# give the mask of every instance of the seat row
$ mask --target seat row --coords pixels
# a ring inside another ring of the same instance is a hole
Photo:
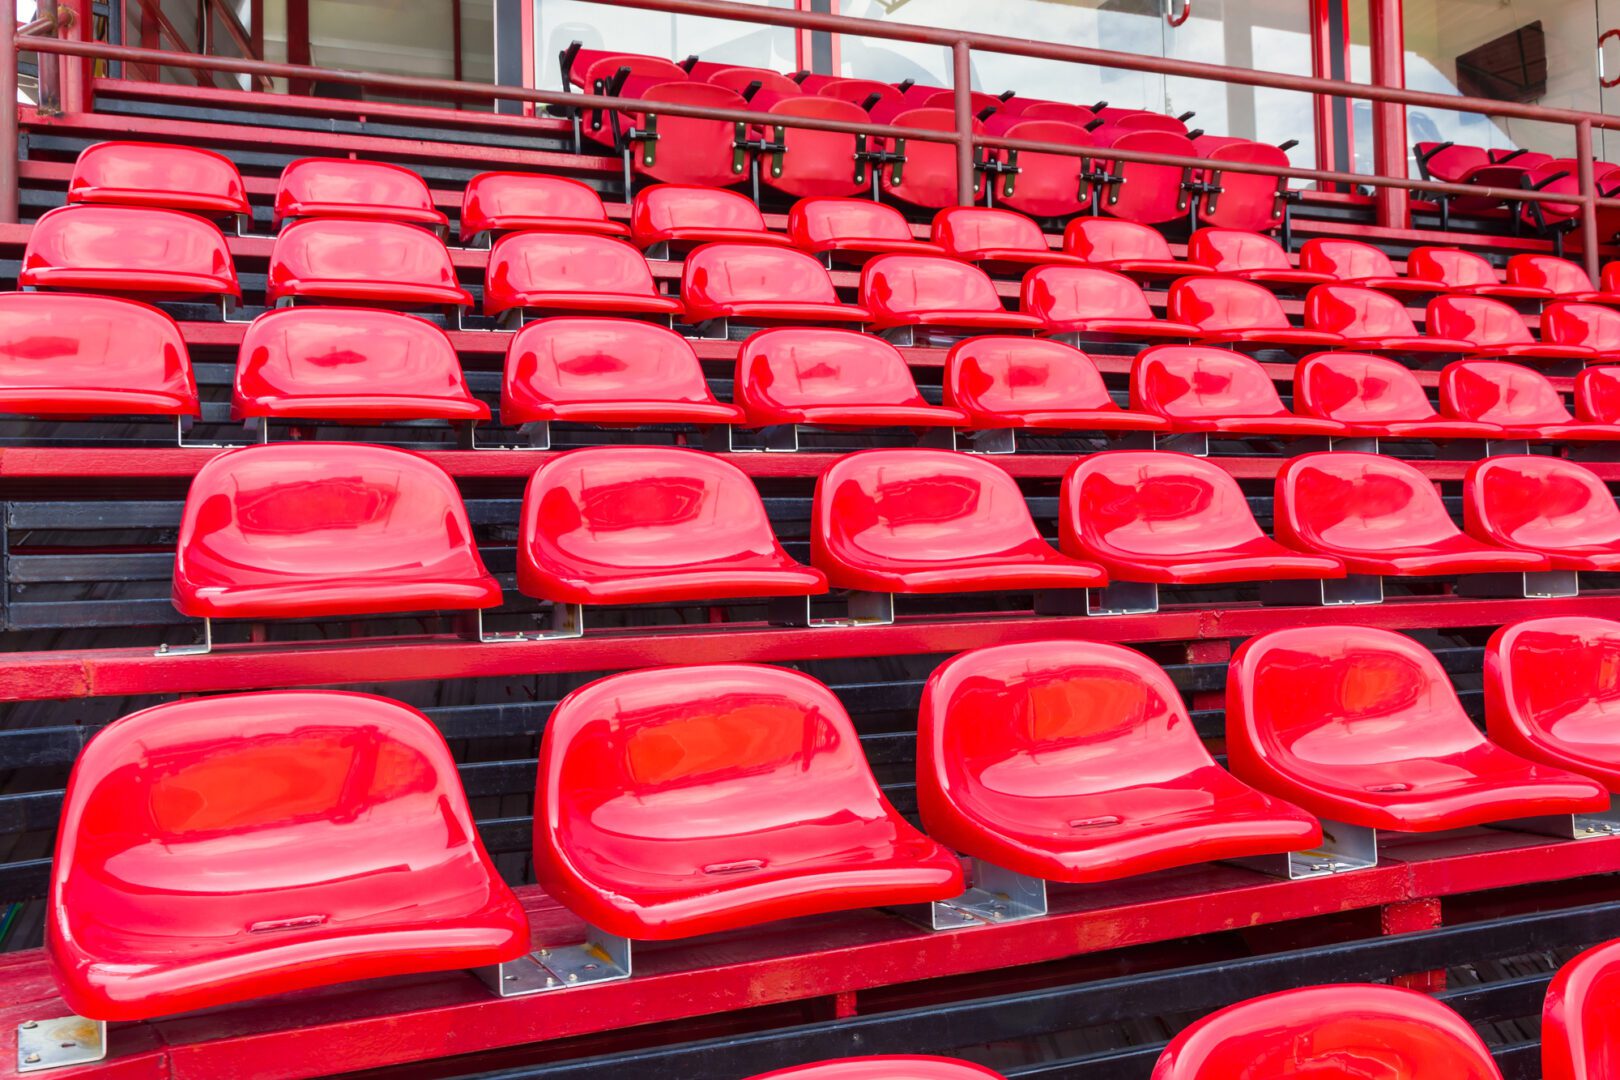
[[[1479,212],[1507,205],[1512,217],[1515,233],[1526,226],[1553,239],[1556,253],[1562,255],[1564,235],[1576,227],[1581,210],[1579,203],[1506,198],[1482,193],[1486,189],[1513,189],[1579,196],[1580,161],[1521,149],[1490,149],[1447,142],[1420,142],[1414,146],[1414,155],[1424,179],[1481,187],[1481,196],[1436,194],[1442,229],[1449,229],[1451,211]],[[1620,166],[1602,161],[1593,161],[1593,177],[1598,196],[1613,197],[1620,189]],[[1620,230],[1620,216],[1601,206],[1598,211],[1599,234],[1607,242]]]

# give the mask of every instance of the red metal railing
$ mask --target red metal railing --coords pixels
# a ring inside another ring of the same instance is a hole
[[[440,79],[334,69],[123,46],[28,33],[29,26],[12,35],[0,34],[0,85],[16,85],[16,50],[33,51],[47,68],[45,57],[118,59],[128,63],[246,74],[262,79],[319,80],[449,99],[505,100],[665,114],[955,144],[957,154],[959,203],[972,203],[975,148],[992,147],[1070,156],[1096,156],[1096,149],[973,133],[970,75],[973,50],[1265,88],[1563,124],[1573,128],[1580,191],[1575,194],[1477,187],[1400,177],[1223,161],[1222,171],[1279,176],[1325,184],[1369,185],[1375,188],[1579,205],[1583,255],[1594,279],[1598,271],[1598,210],[1620,208],[1620,199],[1600,198],[1593,178],[1592,129],[1620,130],[1620,116],[1245,69],[1192,61],[836,15],[753,6],[728,0],[616,0],[616,6],[943,46],[951,49],[956,130],[942,132],[596,95]],[[0,220],[17,221],[17,155],[0,149]],[[1202,158],[1107,149],[1106,158],[1186,168],[1207,167]],[[0,147],[17,145],[17,111],[14,94],[0,94]],[[1375,124],[1388,126],[1387,110],[1375,110]],[[1404,145],[1406,132],[1377,132],[1374,137],[1390,134]]]

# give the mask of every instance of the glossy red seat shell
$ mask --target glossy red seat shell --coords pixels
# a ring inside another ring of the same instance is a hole
[[[1304,321],[1307,328],[1341,334],[1351,348],[1384,349],[1406,353],[1473,353],[1477,349],[1471,341],[1418,333],[1406,308],[1399,300],[1375,289],[1352,285],[1326,284],[1312,288],[1305,299]]]
[[[1267,284],[1302,286],[1328,283],[1333,280],[1329,275],[1295,268],[1278,242],[1269,236],[1244,230],[1213,227],[1205,227],[1194,231],[1188,242],[1187,259],[1190,264],[1203,266],[1222,275]]]
[[[1402,439],[1499,439],[1507,436],[1499,425],[1481,421],[1446,418],[1436,411],[1412,370],[1395,360],[1367,353],[1340,351],[1309,354],[1295,366],[1293,407],[1298,414],[1327,418],[1343,423],[1350,436]]]
[[[178,326],[167,313],[136,301],[113,297],[38,293],[0,293],[0,411],[10,414],[76,416],[131,414],[189,416],[199,415],[198,395],[186,346]]]
[[[585,183],[565,177],[513,172],[486,172],[475,176],[465,188],[460,216],[460,235],[463,242],[480,233],[525,230],[598,233],[613,236],[627,236],[630,229],[622,223],[609,219],[599,194]]]
[[[681,281],[681,300],[689,322],[717,319],[863,323],[872,317],[865,307],[841,303],[827,269],[810,254],[785,247],[730,243],[706,244],[686,254]]]
[[[1620,791],[1620,738],[1612,719],[1620,694],[1620,622],[1589,616],[1554,616],[1522,620],[1499,628],[1491,636],[1484,654],[1485,717],[1489,736],[1497,745],[1527,758],[1589,776],[1613,792]]]
[[[735,125],[730,122],[657,113],[655,108],[638,115],[636,127],[646,130],[648,114],[656,114],[658,139],[653,144],[653,163],[646,163],[640,142],[633,145],[631,162],[635,170],[660,181],[723,188],[745,180],[747,166],[737,170],[734,158]],[[739,94],[725,87],[703,82],[662,81],[633,96],[650,101],[747,111],[750,107]]]
[[[1089,159],[1079,156],[1021,151],[1017,161],[1018,172],[1010,176],[1011,190],[1007,189],[1008,177],[992,178],[996,203],[1037,217],[1060,217],[1082,212],[1092,205],[1093,191],[1088,171]],[[1020,115],[1004,126],[996,123],[999,113],[986,122],[986,130],[1010,138],[1084,148],[1095,144],[1091,136],[1082,126],[1059,119]]]
[[[1107,581],[1100,567],[1061,555],[1041,538],[1015,480],[999,466],[972,455],[943,450],[875,449],[844,455],[827,468],[817,480],[812,512],[811,549],[813,564],[825,572],[832,587],[895,593],[943,593],[1000,590],[1038,590],[1100,586]]]
[[[570,604],[621,604],[818,594],[827,590],[823,573],[790,560],[776,539],[755,486],[738,467],[714,455],[688,449],[645,446],[611,446],[573,450],[549,460],[533,474],[525,491],[519,533],[518,586],[526,595]]]
[[[948,207],[938,211],[933,218],[930,237],[950,255],[967,261],[1021,267],[1048,264],[1081,266],[1084,262],[1075,256],[1051,250],[1038,223],[1023,214],[1008,210],[982,207]]]
[[[1407,274],[1413,281],[1427,281],[1444,286],[1449,293],[1513,299],[1543,299],[1551,297],[1550,291],[1543,286],[1501,281],[1492,265],[1482,256],[1462,249],[1426,246],[1413,249],[1407,258]]]
[[[82,203],[169,208],[209,216],[252,214],[243,183],[235,164],[223,155],[197,147],[125,141],[104,141],[87,146],[76,159],[67,189],[67,204]]]
[[[1612,941],[1590,948],[1569,961],[1553,976],[1543,1003],[1541,1026],[1541,1059],[1543,1080],[1613,1080],[1620,1075],[1620,1055],[1613,1034],[1620,1019],[1615,1016],[1616,1001],[1620,1001],[1620,986],[1615,979],[1620,970],[1620,942]]]
[[[1598,289],[1581,265],[1553,255],[1523,253],[1510,257],[1507,264],[1507,279],[1510,283],[1544,290],[1560,300],[1609,304],[1620,304],[1620,294]]]
[[[1133,359],[1130,382],[1131,410],[1163,416],[1174,431],[1231,432],[1262,435],[1299,436],[1345,435],[1343,424],[1318,417],[1296,415],[1285,408],[1270,377],[1256,360],[1230,351],[1207,346],[1162,345],[1145,350]]]
[[[534,321],[517,330],[508,346],[502,381],[501,420],[504,425],[557,421],[611,425],[671,423],[716,424],[741,423],[745,417],[741,408],[715,400],[691,344],[674,331],[648,322],[592,316],[567,316]]]
[[[1322,273],[1342,283],[1389,291],[1435,293],[1447,291],[1443,284],[1433,281],[1412,279],[1397,274],[1388,256],[1376,247],[1359,241],[1317,237],[1308,240],[1302,245],[1299,256],[1301,269]]]
[[[1595,303],[1559,301],[1544,306],[1540,327],[1543,342],[1578,355],[1580,349],[1591,349],[1597,355],[1584,357],[1590,362],[1613,363],[1620,359],[1620,309]]]
[[[1112,172],[1117,180],[1099,188],[1098,202],[1104,212],[1116,217],[1145,224],[1157,224],[1187,217],[1191,196],[1183,187],[1184,171],[1181,167],[1133,162],[1115,162]],[[1122,130],[1115,138],[1101,128],[1093,134],[1099,145],[1143,152],[1198,158],[1197,149],[1184,133],[1172,130]]]
[[[1210,145],[1199,139],[1195,144],[1210,163],[1205,175],[1221,190],[1206,194],[1198,204],[1198,221],[1211,226],[1235,228],[1259,232],[1275,228],[1282,223],[1284,214],[1286,181],[1271,175],[1222,170],[1222,162],[1255,164],[1284,168],[1290,164],[1287,152],[1275,145],[1243,139],[1233,139]]]
[[[956,148],[953,142],[935,142],[912,139],[906,141],[904,151],[906,157],[897,182],[893,166],[881,167],[879,174],[880,189],[886,195],[920,207],[935,209],[957,205],[957,173]],[[883,117],[881,108],[872,110],[872,121],[892,126],[953,133],[956,129],[955,113],[950,109],[919,107],[902,109],[889,117]],[[971,126],[976,133],[983,129],[976,119]],[[975,192],[980,181],[975,177]]]
[[[483,300],[484,312],[491,315],[513,309],[534,309],[556,312],[677,315],[683,310],[680,302],[659,293],[643,255],[625,241],[609,236],[518,232],[498,238],[490,254]]]
[[[217,455],[199,469],[188,492],[176,547],[172,600],[180,613],[193,617],[246,618],[308,617],[487,608],[500,604],[500,588],[481,561],[458,489],[442,468],[420,455],[393,448],[343,443],[283,444],[241,448]]]
[[[97,734],[77,760],[65,797],[52,875],[46,941],[53,974],[69,1008],[92,1019],[129,1022],[336,983],[494,964],[517,958],[530,948],[525,913],[482,849],[451,753],[432,722],[408,705],[365,694],[315,690],[223,695],[165,703],[124,717]]]
[[[284,168],[277,186],[273,212],[274,221],[320,217],[363,218],[414,223],[419,225],[445,227],[449,220],[435,206],[430,192],[420,175],[409,169],[389,163],[335,158],[307,158],[294,161]]]
[[[1066,882],[1105,881],[1213,860],[1308,849],[1320,843],[1320,825],[1306,813],[1246,786],[1216,765],[1195,731],[1181,696],[1165,671],[1142,654],[1111,643],[1049,640],[981,648],[957,655],[934,670],[923,691],[918,720],[917,799],[926,831],[953,849],[1027,876]]]
[[[239,351],[232,403],[232,418],[265,417],[375,421],[416,419],[487,420],[491,411],[469,391],[458,355],[445,332],[433,324],[409,314],[381,310],[320,307],[273,309],[255,319],[245,331]]]
[[[946,357],[943,380],[943,402],[964,411],[971,427],[980,429],[1137,430],[1167,430],[1169,425],[1161,416],[1123,410],[1113,401],[1094,362],[1082,351],[1053,340],[1015,337],[981,336],[962,340],[952,346]]]
[[[1620,424],[1620,369],[1605,366],[1585,369],[1575,380],[1575,412],[1581,421],[1605,424]]]
[[[1613,441],[1620,438],[1620,425],[1579,421],[1570,414],[1563,399],[1547,377],[1534,370],[1504,361],[1470,360],[1451,363],[1441,372],[1439,388],[1442,412],[1459,419],[1482,421],[1501,425],[1509,438],[1572,441]]]
[[[967,417],[960,409],[930,405],[918,391],[906,361],[897,348],[883,339],[849,330],[806,327],[782,327],[753,333],[739,348],[732,397],[746,411],[749,426],[788,424],[871,427],[891,426],[942,427],[966,425]]]
[[[1151,1080],[1232,1080],[1268,1077],[1310,1077],[1314,1080],[1353,1080],[1372,1075],[1389,1080],[1502,1080],[1489,1050],[1468,1022],[1446,1005],[1414,990],[1381,985],[1338,984],[1291,990],[1251,999],[1210,1014],[1186,1028],[1163,1050]]]
[[[682,938],[830,911],[948,899],[963,889],[957,859],[906,823],[882,795],[844,708],[828,687],[797,671],[756,665],[718,664],[632,672],[603,678],[569,694],[550,714],[542,740],[535,806],[535,869],[547,893],[607,933],[644,941]]]
[[[782,153],[778,172],[775,156],[768,155],[761,159],[760,180],[775,189],[797,197],[843,197],[857,195],[869,188],[869,178],[857,179],[855,163],[856,139],[852,134],[783,126],[781,130]],[[869,117],[856,104],[817,94],[806,94],[777,101],[767,109],[772,116],[807,117],[863,124]]]
[[[1488,742],[1469,718],[1438,659],[1414,639],[1387,630],[1343,625],[1288,628],[1248,639],[1232,657],[1227,688],[1227,746],[1229,766],[1237,776],[1328,820],[1405,832],[1434,832],[1511,819],[1602,810],[1609,795],[1596,781],[1521,758]]]
[[[861,303],[871,314],[868,328],[880,330],[908,325],[962,327],[977,330],[1031,330],[1039,328],[1041,321],[1031,314],[1007,311],[991,279],[981,269],[946,257],[888,253],[869,260],[863,268],[860,284]]]
[[[470,307],[474,299],[457,281],[454,267],[442,239],[421,228],[393,221],[319,218],[291,222],[278,234],[271,252],[265,299],[272,306],[285,299],[337,300],[403,307],[441,306]]]
[[[1335,333],[1294,328],[1290,323],[1275,295],[1262,284],[1211,276],[1181,278],[1170,285],[1166,303],[1168,320],[1197,327],[1200,344],[1252,344],[1286,346],[1331,346],[1344,343],[1342,336]]]
[[[1123,220],[1091,216],[1073,218],[1065,229],[1063,240],[1064,251],[1077,257],[1086,264],[1144,278],[1177,277],[1211,273],[1208,267],[1175,259],[1162,233],[1153,227]]]
[[[99,205],[76,205],[54,208],[38,218],[30,232],[17,281],[19,288],[63,289],[136,295],[157,298],[197,296],[241,297],[241,291],[223,234],[212,221],[176,210]]]
[[[1059,501],[1059,545],[1066,554],[1103,565],[1112,580],[1188,584],[1344,577],[1344,566],[1336,557],[1305,554],[1284,547],[1262,533],[1235,478],[1226,470],[1209,460],[1175,452],[1118,450],[1089,455],[1076,461],[1065,474]]]
[[[1130,337],[1189,339],[1198,336],[1198,329],[1188,324],[1156,319],[1141,288],[1127,276],[1103,268],[1046,266],[1033,269],[1024,276],[1021,289],[1020,310],[1039,319],[1044,330],[1050,333],[1083,333]]]
[[[684,246],[723,241],[727,242],[785,245],[790,242],[785,235],[769,231],[757,206],[740,192],[695,185],[666,183],[648,186],[637,193],[632,204],[631,231],[633,242],[643,250],[660,243]]]
[[[901,1055],[882,1055],[831,1060],[786,1068],[757,1075],[749,1080],[1003,1080],[1000,1074],[977,1064],[940,1057]]]
[[[802,198],[789,209],[788,234],[795,247],[813,254],[838,252],[861,254],[903,253],[908,254],[940,255],[944,252],[936,243],[916,238],[903,214],[896,208],[866,198]]]
[[[1396,576],[1538,571],[1549,568],[1544,556],[1484,544],[1462,533],[1453,523],[1433,483],[1412,464],[1379,455],[1346,452],[1311,453],[1289,460],[1278,472],[1275,484],[1274,530],[1278,540],[1297,550],[1332,555],[1342,559],[1351,573]]]
[[[1544,344],[1536,342],[1519,313],[1501,301],[1481,296],[1445,296],[1432,299],[1427,305],[1426,325],[1434,335],[1469,341],[1475,355],[1515,357],[1528,360],[1541,359],[1597,359],[1594,351],[1582,346]]]
[[[1465,477],[1463,487],[1464,524],[1468,535],[1494,545],[1545,554],[1554,570],[1620,571],[1620,510],[1606,484],[1590,470],[1577,463],[1549,456],[1501,455],[1474,462]]]

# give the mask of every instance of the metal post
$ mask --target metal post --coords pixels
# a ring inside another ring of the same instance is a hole
[[[974,146],[972,137],[971,62],[970,46],[966,40],[960,39],[952,44],[953,62],[953,83],[956,131],[957,199],[959,205],[970,206],[974,203],[975,172],[974,165]]]
[[[1576,124],[1575,129],[1579,189],[1585,201],[1582,205],[1580,227],[1583,255],[1586,271],[1593,282],[1599,281],[1599,238],[1597,221],[1598,209],[1592,143],[1592,126],[1590,120],[1582,120]]]
[[[1404,35],[1401,0],[1369,0],[1369,15],[1372,81],[1382,87],[1404,88]],[[1374,170],[1383,177],[1407,178],[1406,112],[1404,104],[1382,101],[1373,105]],[[1379,187],[1376,194],[1377,222],[1381,227],[1405,229],[1410,227],[1408,192],[1401,188]]]
[[[61,57],[38,56],[37,60],[38,110],[42,115],[53,116],[61,113],[60,77]],[[52,35],[56,34],[60,24],[57,9],[57,0],[39,0],[37,9],[40,18],[49,20]]]
[[[0,222],[15,224],[18,220],[18,188],[19,156],[17,88],[18,82],[17,48],[14,16],[10,16],[0,35]]]

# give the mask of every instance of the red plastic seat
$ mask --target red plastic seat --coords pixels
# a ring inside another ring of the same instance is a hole
[[[742,470],[717,456],[689,449],[643,446],[590,447],[565,453],[543,464],[531,477],[524,498],[520,524],[518,583],[523,594],[567,604],[618,604],[812,595],[827,591],[823,573],[790,560],[774,536],[758,492]]]
[[[1509,438],[1538,440],[1609,441],[1620,439],[1620,425],[1577,421],[1570,413],[1558,391],[1544,375],[1520,365],[1499,361],[1471,360],[1449,363],[1440,376],[1441,411],[1450,417],[1500,424]]]
[[[1278,242],[1271,237],[1242,230],[1206,227],[1195,230],[1188,242],[1187,259],[1190,264],[1204,266],[1224,276],[1271,285],[1307,286],[1332,282],[1332,278],[1325,274],[1295,268]]]
[[[877,337],[843,329],[785,327],[760,331],[747,339],[737,354],[733,398],[746,412],[748,426],[760,427],[785,424],[868,427],[965,427],[968,418],[960,408],[929,405],[917,389],[906,361],[895,346]]]
[[[1275,295],[1262,285],[1252,282],[1213,276],[1180,278],[1171,284],[1166,301],[1167,319],[1197,327],[1199,344],[1249,344],[1289,347],[1332,346],[1345,343],[1343,337],[1335,333],[1293,327]]]
[[[408,314],[380,310],[307,307],[271,311],[257,317],[245,332],[239,352],[231,410],[232,419],[263,418],[329,419],[366,422],[418,419],[488,420],[490,408],[471,396],[458,355],[446,334],[435,325]]]
[[[73,417],[107,415],[199,416],[198,395],[187,350],[178,325],[164,311],[123,298],[62,294],[0,293],[0,410],[7,414]]]
[[[680,250],[709,242],[724,242],[786,245],[790,242],[786,235],[769,231],[756,204],[739,192],[684,184],[656,184],[643,189],[636,194],[632,205],[631,230],[633,242],[645,251],[659,244]]]
[[[1306,813],[1246,786],[1217,765],[1203,746],[1178,690],[1163,669],[1137,651],[1101,642],[1046,641],[979,648],[956,656],[934,670],[924,689],[918,719],[917,800],[926,831],[951,848],[1025,876],[1064,882],[1100,882],[1208,861],[1309,849],[1321,842],[1321,826]]]
[[[1372,454],[1333,452],[1308,454],[1288,460],[1278,472],[1275,484],[1274,530],[1278,541],[1297,550],[1331,555],[1342,559],[1351,574],[1390,576],[1429,576],[1461,574],[1534,572],[1549,569],[1545,556],[1483,544],[1460,531],[1451,519],[1434,484],[1408,462]]]
[[[430,191],[420,175],[404,167],[388,163],[335,158],[305,158],[288,164],[280,175],[274,202],[273,219],[276,224],[292,219],[321,218],[371,219],[404,222],[445,229],[449,218],[435,207]]]
[[[75,160],[66,195],[68,204],[100,204],[165,208],[186,211],[208,217],[234,216],[252,218],[241,175],[232,161],[222,155],[197,147],[126,141],[106,141],[87,146]]]
[[[963,875],[955,857],[909,825],[886,801],[862,753],[859,736],[837,697],[826,686],[799,672],[760,665],[718,664],[624,673],[602,678],[568,695],[551,713],[542,739],[536,797],[534,871],[548,894],[606,933],[642,941],[682,938],[826,912],[945,899],[961,893]]]
[[[827,269],[811,255],[791,248],[752,244],[717,243],[700,246],[685,256],[680,297],[689,323],[728,318],[747,322],[773,321],[863,323],[873,316],[865,307],[841,303]]]
[[[942,255],[944,250],[933,242],[916,239],[908,222],[897,208],[865,199],[843,198],[805,198],[796,202],[789,211],[788,235],[795,247],[813,254],[901,254]]]
[[[458,282],[445,242],[422,228],[389,221],[316,218],[292,222],[279,233],[272,248],[266,290],[267,304],[274,306],[300,299],[348,301],[397,307],[471,307],[473,298]]]
[[[783,150],[767,152],[760,157],[760,178],[771,187],[796,197],[843,197],[870,190],[869,163],[858,155],[865,145],[852,134],[783,126],[771,128],[771,141],[780,143]],[[867,123],[868,115],[856,104],[816,94],[806,94],[777,101],[767,110],[774,116],[805,117],[854,123]]]
[[[609,425],[685,423],[705,425],[742,423],[743,409],[717,401],[709,388],[692,345],[675,331],[646,322],[600,317],[575,316],[544,319],[522,326],[508,344],[502,384],[501,422],[510,425],[559,421]]]
[[[965,339],[952,346],[946,358],[943,379],[943,401],[966,412],[969,426],[978,429],[1039,429],[1121,431],[1168,430],[1168,423],[1162,417],[1124,410],[1114,403],[1094,362],[1080,350],[1053,340],[1012,337],[982,336]]]
[[[1163,233],[1153,227],[1123,220],[1091,216],[1072,219],[1064,231],[1063,249],[1088,264],[1143,279],[1175,278],[1212,273],[1211,268],[1174,259]]]
[[[825,96],[859,105],[875,123],[890,123],[876,114],[881,112],[884,117],[890,117],[909,107],[900,91],[892,84],[864,78],[844,78],[832,80],[819,86],[814,92],[819,96]]]
[[[1305,300],[1304,321],[1307,328],[1341,334],[1351,348],[1383,349],[1405,353],[1473,353],[1476,348],[1473,342],[1427,334],[1419,335],[1406,308],[1399,300],[1375,289],[1358,286],[1330,284],[1312,287]]]
[[[1098,201],[1102,209],[1112,216],[1145,224],[1155,224],[1187,217],[1192,200],[1188,185],[1191,169],[1116,160],[1111,161],[1107,179],[1099,187]],[[1172,131],[1138,130],[1126,131],[1116,139],[1098,138],[1099,144],[1121,149],[1194,158],[1200,156],[1194,144],[1183,134]]]
[[[911,139],[904,142],[904,162],[893,162],[879,166],[879,181],[882,192],[892,197],[917,206],[934,209],[957,205],[956,147],[954,142],[936,142]],[[872,121],[898,127],[954,133],[956,129],[955,115],[952,110],[937,108],[908,108],[887,119],[879,115],[880,110],[873,110]],[[974,190],[976,197],[982,187],[981,178],[975,177]],[[875,140],[882,149],[889,150],[888,140]],[[973,131],[982,132],[982,126],[974,120]]]
[[[1474,354],[1484,356],[1506,356],[1529,360],[1596,359],[1595,351],[1582,346],[1550,345],[1536,342],[1520,314],[1503,302],[1481,296],[1445,296],[1432,299],[1427,305],[1426,326],[1437,336],[1466,340],[1472,344]]]
[[[904,1055],[894,1056],[885,1055],[832,1060],[782,1069],[755,1076],[750,1080],[1005,1080],[1001,1075],[980,1065],[948,1058]]]
[[[1587,950],[1566,963],[1551,980],[1543,1005],[1541,1024],[1541,1075],[1544,1080],[1611,1080],[1620,1075],[1620,1060],[1613,1035],[1620,1018],[1615,1017],[1617,997],[1616,972],[1620,970],[1620,942],[1612,941]]]
[[[76,761],[64,804],[51,880],[46,945],[61,995],[75,1013],[104,1022],[149,1019],[336,983],[502,963],[529,951],[529,928],[523,910],[482,847],[449,748],[431,721],[409,705],[365,694],[315,690],[223,695],[164,703],[126,716],[101,731]]]
[[[1347,429],[1335,420],[1296,415],[1285,408],[1271,379],[1256,360],[1227,350],[1204,346],[1161,345],[1140,352],[1133,361],[1130,380],[1131,410],[1164,416],[1174,432],[1226,432],[1259,435],[1300,436],[1344,436]]]
[[[1511,257],[1507,264],[1507,281],[1525,287],[1545,290],[1559,300],[1616,305],[1620,305],[1620,294],[1595,287],[1585,269],[1579,264],[1551,255],[1523,253]]]
[[[185,616],[207,618],[297,618],[485,608],[500,604],[500,587],[483,567],[457,486],[441,468],[424,457],[399,449],[344,443],[287,443],[230,450],[211,459],[198,470],[188,492],[176,547],[173,604]]]
[[[860,285],[860,302],[871,312],[869,327],[878,330],[908,326],[960,327],[975,330],[1035,330],[1042,324],[1035,315],[1009,311],[1003,306],[993,281],[979,268],[945,257],[901,254],[889,254],[869,260],[863,268]]]
[[[1199,330],[1190,324],[1156,319],[1141,288],[1127,276],[1097,267],[1067,267],[1047,266],[1030,270],[1023,279],[1020,305],[1023,312],[1038,318],[1045,332],[1119,336],[1131,338],[1169,338],[1190,339],[1198,336]]]
[[[659,293],[645,259],[639,251],[623,240],[606,236],[521,232],[504,235],[496,241],[489,258],[483,301],[485,314],[496,315],[506,311],[532,309],[546,311],[677,316],[684,310],[680,301]]]
[[[931,236],[949,255],[971,262],[997,265],[1021,271],[1025,267],[1049,264],[1079,266],[1085,263],[1079,257],[1052,250],[1037,223],[1023,214],[1003,209],[952,206],[938,211],[933,218]]]
[[[1121,450],[1093,454],[1075,461],[1064,476],[1059,505],[1060,547],[1066,554],[1100,563],[1113,580],[1175,584],[1338,578],[1344,576],[1344,566],[1337,558],[1303,554],[1280,545],[1262,533],[1232,473],[1207,460],[1174,452]]]
[[[688,81],[687,72],[672,61],[661,57],[590,50],[580,50],[569,68],[569,80],[591,94],[607,95],[622,69],[624,76],[618,87],[618,95],[628,98],[644,98],[654,87],[666,83]],[[617,113],[615,130],[614,114],[605,110],[589,110],[581,124],[582,134],[614,148],[619,134],[630,125],[630,117]]]
[[[1605,366],[1585,369],[1575,381],[1575,414],[1583,422],[1606,424],[1620,424],[1620,370]]]
[[[1093,199],[1091,161],[1090,157],[1019,151],[1016,162],[1017,172],[1004,172],[992,180],[992,195],[997,203],[1036,217],[1064,217],[1090,209]],[[1009,138],[1086,148],[1095,145],[1091,135],[1082,126],[1060,120],[1036,118],[1025,114],[997,131]],[[986,131],[1000,126],[987,122]]]
[[[1230,162],[1287,168],[1290,163],[1286,151],[1275,145],[1243,139],[1232,139],[1216,143],[1206,137],[1194,143],[1210,163],[1205,172],[1205,181],[1217,189],[1205,192],[1197,207],[1197,220],[1205,225],[1262,232],[1276,228],[1283,223],[1287,204],[1288,180],[1278,176],[1222,170],[1222,162]]]
[[[634,171],[664,182],[724,188],[741,182],[748,174],[747,156],[735,148],[735,125],[731,122],[657,113],[656,107],[634,115],[626,149]],[[748,103],[736,92],[707,82],[658,82],[636,96],[648,101],[747,111]],[[652,132],[655,123],[657,140],[635,139],[635,132]]]
[[[721,65],[700,75],[695,64],[688,73],[690,78],[699,78],[703,81],[729,89],[746,99],[752,109],[765,110],[778,102],[803,96],[805,92],[798,83],[789,77],[773,70],[755,67]]]
[[[1612,363],[1620,360],[1620,309],[1593,303],[1559,301],[1548,305],[1542,311],[1540,328],[1543,343],[1550,346],[1591,349],[1597,354],[1595,362]]]
[[[580,232],[627,237],[630,228],[620,222],[609,220],[599,194],[586,184],[569,178],[528,173],[487,172],[475,176],[466,186],[460,217],[460,236],[464,243],[479,234],[527,230],[573,233]]]
[[[1450,419],[1437,413],[1411,369],[1392,359],[1358,352],[1326,352],[1309,355],[1297,364],[1293,382],[1294,408],[1299,414],[1333,419],[1345,425],[1349,436],[1398,439],[1469,440],[1503,439],[1507,437],[1500,425],[1481,421]]]
[[[1620,568],[1620,510],[1604,481],[1578,463],[1548,456],[1493,456],[1474,463],[1465,477],[1463,492],[1464,522],[1467,533],[1488,544],[1545,554],[1554,571],[1612,571]]]
[[[212,221],[176,210],[95,205],[79,205],[54,208],[38,218],[29,234],[17,282],[19,288],[62,289],[133,295],[151,299],[200,296],[241,299],[241,291],[223,234]]]
[[[1183,1030],[1163,1051],[1150,1080],[1234,1080],[1238,1077],[1310,1077],[1314,1080],[1357,1080],[1364,1076],[1377,1076],[1384,1080],[1429,1080],[1432,1076],[1456,1080],[1502,1080],[1490,1052],[1468,1022],[1447,1006],[1422,993],[1394,986],[1342,984],[1295,989],[1255,998],[1208,1015]]]
[[[1394,292],[1438,293],[1447,291],[1446,285],[1430,280],[1418,280],[1397,274],[1388,256],[1378,248],[1360,241],[1325,238],[1312,238],[1303,244],[1300,251],[1300,268],[1324,274],[1340,283]]]
[[[1407,275],[1414,281],[1428,281],[1444,286],[1448,293],[1510,299],[1547,299],[1552,293],[1545,287],[1513,282],[1503,283],[1490,263],[1482,256],[1458,249],[1426,246],[1413,249],[1407,258]]]
[[[950,593],[1001,590],[1034,591],[1102,586],[1107,579],[1100,567],[1061,555],[1040,537],[1017,483],[999,466],[973,455],[942,450],[876,450],[859,451],[838,459],[818,477],[812,512],[811,543],[812,563],[825,572],[832,587],[883,593]]]

